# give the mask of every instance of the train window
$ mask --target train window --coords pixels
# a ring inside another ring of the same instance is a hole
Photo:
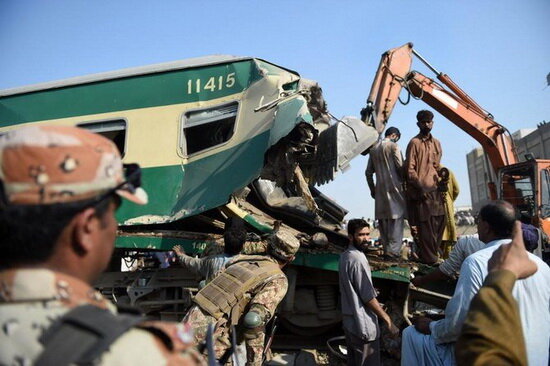
[[[127,124],[124,119],[119,119],[115,120],[109,120],[94,122],[86,123],[82,123],[77,125],[78,127],[87,129],[95,133],[97,133],[113,141],[117,147],[121,155],[124,156],[125,152],[126,132]]]
[[[183,151],[185,155],[190,155],[227,142],[233,135],[237,115],[238,103],[233,103],[224,105],[213,108],[190,111],[184,114],[183,125]]]

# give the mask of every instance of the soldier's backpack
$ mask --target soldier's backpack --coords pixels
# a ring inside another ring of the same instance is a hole
[[[40,339],[45,349],[37,358],[34,366],[67,365],[73,364],[80,365],[91,365],[123,334],[128,330],[144,320],[141,316],[130,314],[116,315],[104,309],[91,305],[82,305],[71,310],[54,322],[45,332]]]

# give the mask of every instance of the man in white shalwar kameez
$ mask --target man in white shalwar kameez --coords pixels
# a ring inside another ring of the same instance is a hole
[[[458,282],[454,294],[445,309],[445,318],[435,322],[423,316],[412,322],[416,325],[407,327],[402,333],[402,351],[401,366],[456,366],[454,354],[455,344],[467,315],[471,300],[481,288],[488,273],[487,264],[492,255],[502,244],[509,244],[512,231],[515,224],[515,210],[509,203],[502,201],[492,201],[481,209],[479,214],[478,229],[479,239],[487,244],[485,248],[477,251],[466,258],[462,265]],[[550,341],[550,267],[537,256],[528,253],[529,259],[537,264],[537,271],[533,276],[516,281],[513,291],[513,296],[518,304],[528,361],[529,365],[548,366],[548,348]]]
[[[403,190],[403,179],[402,172],[403,160],[401,151],[396,143],[400,137],[400,131],[394,127],[389,127],[385,133],[385,138],[377,143],[371,150],[369,160],[365,174],[370,189],[371,195],[375,200],[375,218],[379,221],[380,241],[383,246],[385,254],[394,257],[399,257],[403,238],[404,221],[406,209],[405,197]],[[376,185],[372,176],[376,174]]]

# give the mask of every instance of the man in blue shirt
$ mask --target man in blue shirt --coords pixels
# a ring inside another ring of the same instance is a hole
[[[351,219],[348,224],[348,235],[350,243],[346,251],[341,254],[339,265],[339,278],[342,306],[343,326],[346,338],[348,361],[348,365],[380,365],[379,343],[380,331],[378,324],[378,317],[384,321],[392,335],[397,335],[400,331],[393,323],[390,317],[382,308],[376,298],[376,291],[372,284],[370,267],[363,251],[367,246],[370,239],[370,226],[364,219]]]
[[[209,282],[223,270],[225,269],[225,266],[233,257],[241,252],[246,241],[247,232],[243,220],[237,217],[229,218],[224,233],[224,252],[219,254],[198,258],[187,255],[180,245],[173,246],[173,249],[183,267],[204,279],[205,284]]]

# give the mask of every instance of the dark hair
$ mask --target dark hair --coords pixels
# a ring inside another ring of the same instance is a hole
[[[387,137],[394,133],[398,135],[399,138],[401,135],[400,130],[398,128],[394,127],[389,127],[385,132],[385,137]]]
[[[514,208],[510,203],[500,200],[490,202],[481,208],[479,212],[479,217],[488,224],[491,229],[499,239],[506,238],[510,238],[513,230],[516,217]]]
[[[238,254],[242,251],[247,235],[246,230],[242,229],[232,229],[225,231],[224,236],[224,252],[229,255],[234,255]]]
[[[370,226],[366,220],[362,219],[352,219],[348,221],[347,227],[348,235],[354,236],[353,235],[358,231],[366,227],[370,228]]]
[[[53,253],[57,241],[62,231],[77,214],[88,207],[94,207],[96,217],[103,219],[112,199],[105,199],[98,202],[94,199],[83,201],[45,205],[10,205],[0,208],[0,268],[8,268],[25,264],[39,264],[49,259]]]
[[[426,120],[433,120],[434,115],[433,114],[431,111],[427,110],[421,110],[417,113],[416,118],[418,122],[420,122]]]
[[[224,244],[224,253],[232,256],[237,254],[241,252],[246,241],[246,236],[247,234],[245,226],[245,222],[242,218],[238,217],[230,217],[225,221]]]
[[[238,217],[229,217],[225,222],[224,229],[225,231],[232,230],[245,230],[245,222],[242,218]]]
[[[267,255],[271,256],[274,259],[279,263],[281,264],[285,264],[289,262],[290,260],[289,258],[285,258],[283,257],[275,251],[271,245],[268,245],[267,248]]]

